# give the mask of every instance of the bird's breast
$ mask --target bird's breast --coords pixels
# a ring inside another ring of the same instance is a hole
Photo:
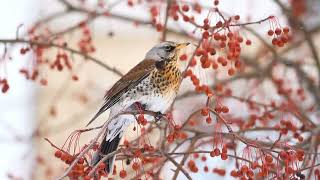
[[[151,111],[158,112],[158,111],[163,113],[170,107],[176,96],[181,82],[181,73],[178,67],[173,64],[173,63],[165,66],[165,68],[161,70],[156,70],[151,73],[149,81],[151,87],[151,95],[146,98],[147,108]]]
[[[179,69],[175,63],[170,63],[166,65],[164,69],[160,70],[155,69],[151,74],[150,77],[150,83],[154,86],[155,90],[160,92],[161,94],[165,95],[168,93],[169,97],[170,96],[172,92],[171,91],[177,92],[179,88],[181,81],[181,73]]]

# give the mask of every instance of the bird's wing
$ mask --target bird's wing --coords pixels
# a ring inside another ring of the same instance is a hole
[[[103,105],[97,113],[90,121],[87,125],[87,126],[93,122],[98,116],[118,102],[123,94],[134,87],[147,77],[150,73],[155,67],[155,60],[145,59],[138,64],[134,67],[126,74],[116,82],[110,90],[106,93],[105,98],[104,96],[105,101]]]

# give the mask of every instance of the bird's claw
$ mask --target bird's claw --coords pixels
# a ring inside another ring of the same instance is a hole
[[[161,118],[165,116],[165,114],[163,114],[160,112],[156,112],[155,117],[155,121],[158,122]]]

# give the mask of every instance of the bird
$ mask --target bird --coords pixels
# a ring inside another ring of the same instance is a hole
[[[136,110],[136,102],[142,105],[143,109],[161,115],[165,114],[172,104],[178,92],[182,79],[182,73],[180,69],[178,58],[182,50],[191,43],[179,43],[171,41],[164,41],[151,48],[146,54],[144,59],[130,70],[115,83],[106,94],[104,97],[104,102],[102,106],[87,125],[91,124],[96,118],[109,109],[111,110],[107,121],[108,123],[104,137],[101,142],[98,150],[94,155],[91,162],[92,166],[96,165],[104,156],[117,150],[121,139],[127,127],[136,120],[133,115],[122,113]],[[108,173],[112,172],[115,159],[115,155],[104,161],[105,165],[105,172]],[[153,121],[155,118],[146,117],[147,121]]]

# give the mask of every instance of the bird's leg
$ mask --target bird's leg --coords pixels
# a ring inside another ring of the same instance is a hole
[[[167,114],[162,114],[162,113],[158,111],[157,113],[156,111],[155,118],[155,122],[158,122],[161,118],[165,116]]]
[[[142,104],[139,102],[135,102],[135,105],[139,112],[140,110],[141,112],[146,111],[146,104]],[[154,118],[155,116],[155,122],[158,122],[161,118],[165,116],[167,114],[163,114],[160,112],[155,112]]]

